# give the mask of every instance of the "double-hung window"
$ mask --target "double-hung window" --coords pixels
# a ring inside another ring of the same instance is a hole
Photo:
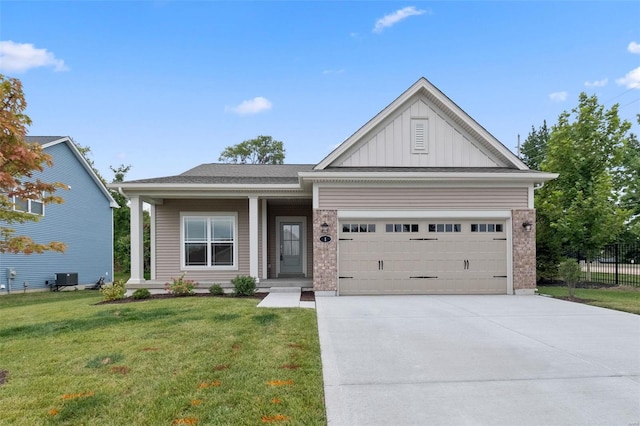
[[[200,269],[204,268],[223,269],[237,269],[237,215],[233,213],[216,213],[214,214],[186,214],[182,216],[182,238],[183,248],[182,265],[186,268]]]
[[[14,206],[14,210],[19,211],[26,212],[34,214],[44,216],[44,203],[40,200],[27,199],[14,196],[13,199]]]

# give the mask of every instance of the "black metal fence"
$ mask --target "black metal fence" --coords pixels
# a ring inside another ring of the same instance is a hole
[[[587,259],[581,255],[576,256],[580,262],[582,269],[582,274],[581,281],[585,283],[612,285],[623,285],[640,287],[640,243],[615,243],[606,246],[596,258],[587,263]]]

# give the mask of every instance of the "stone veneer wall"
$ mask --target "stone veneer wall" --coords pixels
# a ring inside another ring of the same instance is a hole
[[[534,209],[524,209],[520,210],[512,210],[512,230],[513,252],[513,288],[515,294],[534,294],[536,286],[536,218]],[[526,231],[522,225],[525,222],[531,222],[532,228],[530,232]]]
[[[336,210],[325,210],[315,209],[313,213],[313,287],[314,291],[337,291],[337,266],[338,223]],[[326,222],[329,226],[329,230],[328,234],[331,238],[331,242],[325,243],[320,241],[321,233],[321,225]]]

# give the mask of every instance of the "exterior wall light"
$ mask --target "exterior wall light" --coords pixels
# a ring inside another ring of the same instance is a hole
[[[532,224],[528,221],[527,221],[523,223],[522,226],[526,232],[531,232],[532,228]]]
[[[321,232],[323,235],[327,235],[329,231],[329,226],[325,221],[321,226],[320,224]]]

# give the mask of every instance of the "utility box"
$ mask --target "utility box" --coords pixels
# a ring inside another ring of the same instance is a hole
[[[73,286],[78,285],[78,273],[56,273],[56,286]]]

